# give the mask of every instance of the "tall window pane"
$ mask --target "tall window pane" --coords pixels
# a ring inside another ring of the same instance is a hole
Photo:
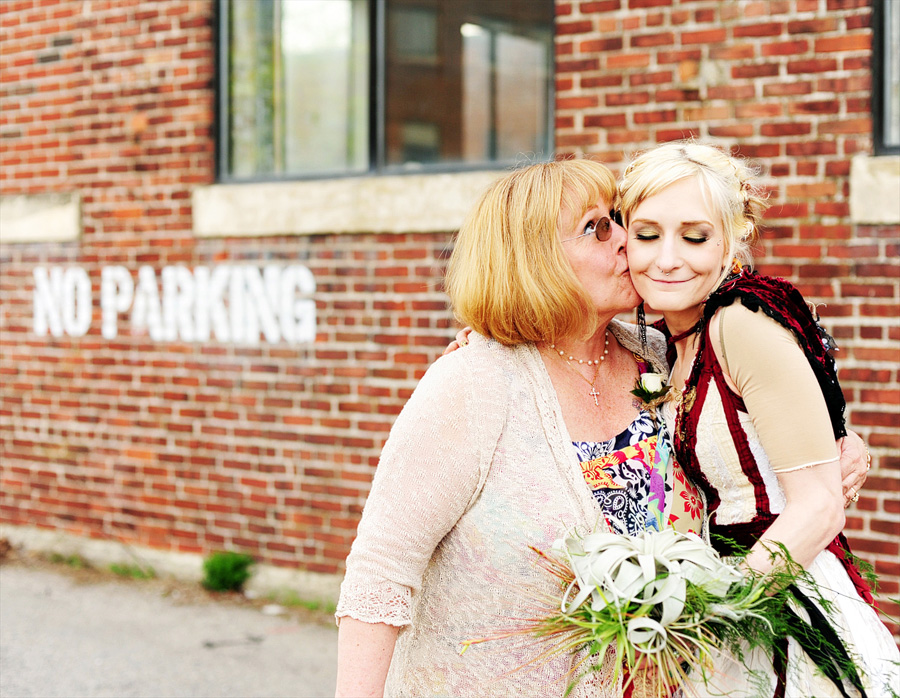
[[[230,3],[229,50],[229,170],[232,175],[240,177],[306,173],[360,171],[368,169],[369,60],[367,0],[257,0]]]
[[[531,154],[537,153],[546,154],[547,144],[548,106],[547,84],[550,76],[548,65],[550,57],[550,46],[545,37],[538,38],[498,32],[496,39],[496,87],[497,119],[494,127],[497,131],[497,146],[496,157],[500,159],[511,159],[522,153]]]
[[[480,0],[387,0],[386,115],[386,164],[414,168],[434,161],[468,163],[513,160],[521,156],[546,157],[550,149],[549,114],[552,47],[553,3],[536,0],[507,0],[499,3]]]
[[[883,147],[891,149],[900,149],[900,5],[896,2],[884,2],[883,74],[883,111],[882,115],[884,127],[883,132]]]
[[[259,0],[259,2],[238,2],[231,5],[229,35],[232,39],[229,49],[229,101],[228,106],[231,170],[236,176],[249,176],[274,172],[274,95],[275,91],[274,30],[275,0]]]
[[[368,19],[364,0],[283,0],[283,16],[281,30],[284,61],[284,125],[285,171],[296,173],[338,170],[364,170],[368,168],[368,124],[369,102],[368,69]]]

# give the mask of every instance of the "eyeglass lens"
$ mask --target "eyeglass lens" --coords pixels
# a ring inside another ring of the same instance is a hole
[[[611,234],[611,223],[610,219],[606,217],[602,217],[597,222],[594,231],[595,236],[598,241],[603,242],[609,239]]]

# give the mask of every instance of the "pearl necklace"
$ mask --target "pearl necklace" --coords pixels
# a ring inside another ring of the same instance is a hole
[[[577,359],[579,364],[587,364],[588,366],[595,365],[599,366],[604,360],[608,354],[609,336],[608,330],[605,334],[605,341],[603,353],[599,359],[595,360],[591,360]],[[569,354],[566,359],[567,352],[560,350],[556,350],[556,344],[550,344],[550,348],[558,352],[558,355],[564,358],[569,363],[576,360],[574,356]]]
[[[586,364],[589,366],[593,365],[596,366],[595,372],[592,380],[588,380],[571,362],[577,359],[571,354],[566,358],[567,353],[561,350],[557,350],[555,344],[551,344],[550,348],[555,351],[566,361],[566,365],[570,368],[583,380],[589,384],[590,388],[589,395],[593,398],[595,405],[599,407],[598,397],[602,394],[595,388],[595,383],[599,374],[600,365],[605,359],[608,354],[609,335],[608,330],[605,334],[604,352],[598,360],[588,360],[578,359],[578,363],[582,365]]]

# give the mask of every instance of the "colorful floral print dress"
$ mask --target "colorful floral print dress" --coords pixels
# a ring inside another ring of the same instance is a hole
[[[669,526],[684,532],[700,533],[703,520],[703,503],[699,492],[690,482],[674,459],[669,434],[664,421],[655,419],[647,410],[642,409],[637,417],[625,430],[610,440],[601,442],[574,442],[584,477],[611,528],[617,533],[632,535],[648,530],[658,531]],[[638,368],[641,373],[651,371],[649,364],[638,359]]]

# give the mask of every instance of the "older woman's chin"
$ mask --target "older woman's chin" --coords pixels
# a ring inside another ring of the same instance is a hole
[[[632,281],[630,276],[627,272],[624,277],[626,280],[626,289],[625,296],[623,299],[623,312],[634,309],[643,301]]]
[[[604,313],[608,312],[614,314],[626,313],[635,309],[640,303],[642,299],[638,294],[631,283],[630,278],[626,274],[625,278],[627,282],[622,284],[622,286],[615,294],[611,294],[606,298],[604,303],[598,309],[599,312]]]

